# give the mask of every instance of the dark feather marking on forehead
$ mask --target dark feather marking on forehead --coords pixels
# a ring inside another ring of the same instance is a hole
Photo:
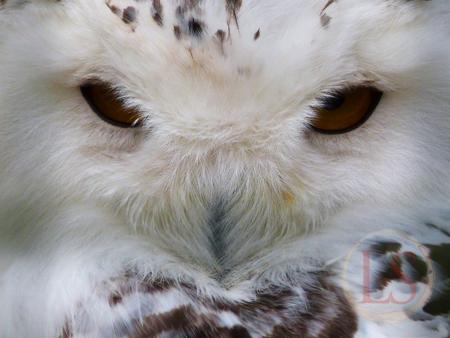
[[[118,15],[116,16],[121,17],[122,13],[121,9],[120,9],[116,6],[115,5],[111,5],[109,0],[106,3],[106,4],[113,14]]]
[[[218,29],[220,30],[217,30],[216,34],[215,34],[221,44],[225,41],[226,33],[222,30]]]
[[[220,50],[221,54],[224,55],[224,44],[226,37],[226,32],[220,29],[215,33],[215,36],[218,42],[219,42]]]
[[[175,12],[175,16],[178,22],[176,30],[173,30],[178,40],[183,36],[196,38],[198,39],[202,38],[203,34],[206,29],[206,25],[201,19],[202,10],[197,7],[198,3],[197,1],[188,1],[182,6],[178,6]]]
[[[322,27],[327,28],[328,28],[329,25],[332,18],[325,13],[324,12],[330,5],[338,1],[336,0],[328,0],[323,9],[321,10],[320,15],[320,19]]]
[[[242,5],[242,0],[226,0],[226,7],[228,12],[236,14],[240,9]]]
[[[226,9],[230,18],[233,18],[235,22],[238,29],[239,30],[238,16],[237,15],[242,5],[242,0],[226,0]],[[228,24],[229,26],[230,19],[228,20]]]
[[[320,17],[320,20],[322,27],[327,28],[328,28],[329,25],[332,18],[325,13],[322,13]]]
[[[121,10],[117,7],[113,5],[114,6],[109,6],[110,9],[115,15],[120,16],[121,16]]]
[[[126,8],[125,8],[123,12],[122,19],[124,23],[129,24],[133,23],[137,18],[137,11],[135,7],[130,6]]]
[[[321,11],[320,14],[321,14],[332,4],[338,1],[336,0],[329,0]]]
[[[152,17],[157,24],[162,27],[163,25],[163,20],[164,16],[163,11],[163,6],[160,0],[153,0],[152,3]]]
[[[192,36],[199,37],[202,35],[203,29],[204,24],[201,22],[193,18],[191,18],[188,22],[188,30],[190,35]]]
[[[175,37],[179,40],[181,39],[181,30],[180,26],[176,25],[174,25],[174,33]]]
[[[260,29],[258,29],[256,33],[254,35],[254,41],[256,41],[260,36]]]

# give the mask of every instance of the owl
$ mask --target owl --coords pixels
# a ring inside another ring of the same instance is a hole
[[[450,337],[450,2],[443,0],[0,0],[0,338],[317,338]]]

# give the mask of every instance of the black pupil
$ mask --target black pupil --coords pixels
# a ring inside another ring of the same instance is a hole
[[[341,107],[343,104],[345,100],[345,95],[344,91],[339,93],[333,94],[334,95],[323,99],[321,99],[321,105],[324,109],[329,110],[335,110]]]

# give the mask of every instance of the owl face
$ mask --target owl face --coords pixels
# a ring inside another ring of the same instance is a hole
[[[124,0],[32,1],[28,4],[7,0],[0,12],[0,107],[1,187],[7,200],[20,194],[43,205],[44,210],[82,203],[115,215],[127,229],[133,229],[175,255],[207,267],[215,265],[211,252],[231,266],[239,265],[263,250],[300,236],[312,229],[326,226],[335,213],[365,203],[388,206],[447,191],[448,171],[449,112],[443,109],[450,105],[448,77],[450,71],[449,6],[445,1],[374,1],[244,0],[240,1]],[[328,128],[328,115],[321,117],[324,108],[337,109],[344,104],[338,100],[360,90],[383,93],[380,100],[357,101],[357,105],[371,105],[372,115],[366,110],[334,133],[325,133],[318,129]],[[131,127],[117,126],[117,116],[108,114],[116,106],[132,117]],[[81,88],[108,88],[106,92],[83,95]]]

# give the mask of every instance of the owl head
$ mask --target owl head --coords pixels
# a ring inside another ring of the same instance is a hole
[[[170,0],[59,0],[0,1],[0,182],[3,210],[20,204],[19,212],[47,214],[76,205],[97,209],[120,220],[121,225],[186,260],[208,262],[210,249],[233,266],[262,250],[330,225],[329,220],[337,213],[364,205],[391,207],[421,199],[426,200],[449,192],[450,96],[450,6],[447,1],[361,0],[324,1],[294,0],[222,0],[218,1]]]

